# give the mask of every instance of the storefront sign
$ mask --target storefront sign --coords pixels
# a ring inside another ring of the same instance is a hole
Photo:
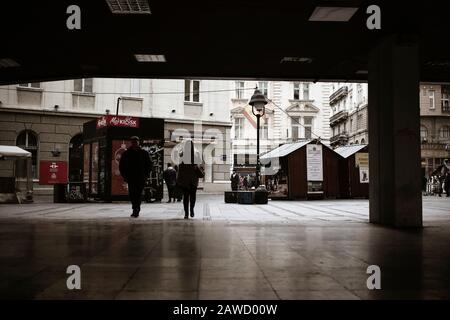
[[[359,168],[360,182],[361,183],[369,183],[369,155],[366,151],[366,153],[360,152],[362,153],[356,153],[355,156],[355,166]]]
[[[306,149],[307,167],[307,181],[323,181],[323,166],[322,145],[308,144]]]
[[[139,128],[139,118],[126,116],[118,116],[106,115],[108,116],[103,116],[97,119],[97,123],[96,128],[99,129],[105,127],[122,127]]]
[[[68,182],[68,167],[66,161],[40,161],[39,166],[39,184],[45,185],[52,184],[63,184]]]
[[[358,167],[362,166],[364,167],[368,167],[369,163],[369,154],[366,152],[359,152],[355,154],[355,166]]]

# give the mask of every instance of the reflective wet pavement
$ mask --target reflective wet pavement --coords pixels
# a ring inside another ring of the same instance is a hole
[[[382,299],[450,299],[450,199],[424,198],[424,228],[419,230],[399,230],[368,224],[368,200],[355,200],[303,202],[272,201],[267,205],[249,205],[223,204],[223,196],[200,196],[195,219],[184,220],[180,203],[145,204],[140,219],[129,219],[130,209],[128,204],[56,204],[0,205],[0,298],[23,299]],[[81,290],[68,290],[66,268],[70,265],[78,265],[81,269]],[[381,290],[367,290],[368,265],[378,265],[381,269]]]

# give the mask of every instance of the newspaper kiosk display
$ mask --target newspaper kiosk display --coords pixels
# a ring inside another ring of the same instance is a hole
[[[139,135],[141,147],[148,152],[153,164],[153,169],[145,187],[145,201],[160,201],[163,197],[163,180],[162,175],[164,163],[164,119],[142,118],[126,116],[112,116],[108,115],[85,123],[83,127],[84,150],[83,181],[86,185],[88,197],[105,201],[128,200],[128,187],[121,176],[119,170],[119,164],[122,153],[128,148],[131,142],[128,138]]]

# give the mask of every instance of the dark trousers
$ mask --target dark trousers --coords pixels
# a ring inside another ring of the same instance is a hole
[[[184,207],[185,215],[188,215],[189,213],[189,208],[192,211],[195,206],[197,186],[191,186],[188,188],[183,188],[183,203]]]
[[[175,201],[175,185],[167,185],[168,193],[169,197],[169,201],[170,200],[174,199]]]
[[[129,182],[128,185],[129,193],[129,197],[132,204],[132,209],[135,210],[140,210],[142,194],[144,187],[144,183],[138,182],[132,182],[134,183]]]

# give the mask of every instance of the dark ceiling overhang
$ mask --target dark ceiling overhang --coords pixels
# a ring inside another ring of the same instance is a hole
[[[271,79],[325,81],[367,81],[368,55],[371,49],[384,37],[391,34],[403,34],[417,39],[420,47],[420,59],[421,81],[450,82],[450,24],[447,5],[442,1],[407,2],[403,1],[311,1],[260,1],[254,0],[186,1],[148,0],[152,15],[118,15],[112,14],[105,0],[64,0],[44,1],[9,1],[1,4],[0,21],[2,34],[0,59],[13,59],[19,66],[0,69],[0,84],[91,77],[193,78],[226,79]],[[349,22],[317,22],[307,21],[317,6],[356,6],[358,10]],[[374,4],[381,8],[382,30],[370,30],[366,28],[367,7]],[[66,26],[67,7],[75,4],[81,8],[81,30],[68,30]],[[133,55],[141,53],[163,54],[168,62],[162,63],[138,63]],[[312,58],[304,62],[281,62],[286,57]]]

